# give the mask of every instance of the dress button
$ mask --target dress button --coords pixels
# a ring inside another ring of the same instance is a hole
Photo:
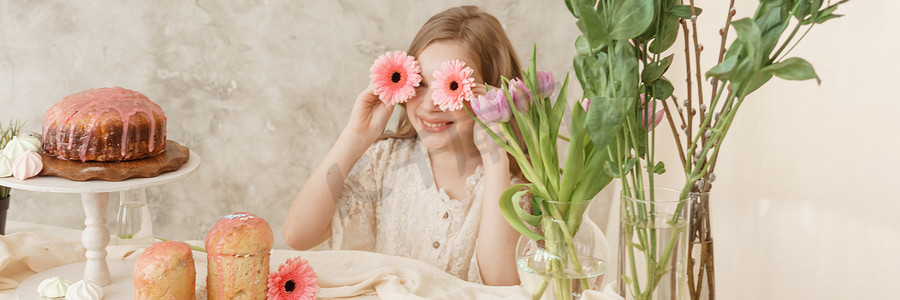
[[[440,243],[437,241],[436,240],[433,244],[433,247],[436,249],[440,247]]]
[[[449,213],[445,212],[444,216],[443,214],[443,219],[447,219],[449,217]]]

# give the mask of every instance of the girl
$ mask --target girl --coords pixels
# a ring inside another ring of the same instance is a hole
[[[492,285],[518,285],[514,251],[519,234],[507,224],[500,211],[498,201],[501,194],[519,174],[516,164],[505,153],[463,109],[443,112],[432,98],[433,71],[441,69],[442,61],[460,60],[473,69],[475,82],[500,87],[502,77],[515,78],[521,73],[517,56],[499,22],[492,16],[471,5],[449,9],[432,17],[420,29],[406,53],[418,59],[423,79],[414,96],[401,106],[401,116],[396,133],[382,135],[394,108],[380,101],[370,86],[357,97],[349,122],[323,161],[311,175],[291,205],[283,230],[285,240],[292,248],[304,250],[321,244],[325,248],[363,250],[408,257],[424,261],[462,279]],[[473,91],[481,95],[486,88],[479,83]]]

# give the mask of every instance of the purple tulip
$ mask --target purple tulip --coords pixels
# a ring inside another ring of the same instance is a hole
[[[512,113],[504,92],[499,89],[492,89],[485,94],[486,95],[479,96],[472,100],[471,105],[474,112],[479,119],[486,123],[497,122],[506,122],[510,120]]]
[[[539,98],[547,98],[551,97],[554,91],[555,84],[552,72],[540,70],[536,72],[537,93]]]
[[[586,98],[585,98],[581,101],[581,105],[585,112],[587,112],[589,108],[591,101],[590,99]]]
[[[532,101],[530,92],[526,85],[521,79],[515,78],[509,82],[509,90],[514,104],[517,110],[522,113],[526,113],[530,109],[531,101]]]

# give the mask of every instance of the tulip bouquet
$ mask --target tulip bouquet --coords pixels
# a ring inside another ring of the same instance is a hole
[[[592,143],[586,119],[589,100],[579,101],[570,106],[566,100],[567,75],[554,101],[555,82],[552,72],[537,70],[533,52],[530,66],[524,70],[521,78],[509,79],[503,78],[501,87],[492,89],[472,100],[470,114],[496,142],[515,158],[528,183],[513,185],[501,195],[500,206],[505,219],[526,238],[540,243],[541,249],[534,259],[517,258],[520,269],[542,276],[532,295],[537,299],[551,286],[556,299],[570,299],[584,289],[596,288],[598,276],[605,273],[605,263],[587,253],[581,253],[576,240],[587,205],[594,196],[612,180],[606,172],[595,172],[610,158],[605,148],[597,147]],[[558,138],[569,142],[564,163],[559,164],[560,151],[557,145]],[[559,134],[560,128],[564,121],[569,121],[569,138]],[[528,202],[520,203],[526,193],[531,195],[531,210],[527,209]],[[496,122],[500,132],[494,132],[488,124]]]

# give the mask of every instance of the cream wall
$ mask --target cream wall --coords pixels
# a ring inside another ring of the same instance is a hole
[[[67,94],[90,88],[117,85],[141,91],[161,105],[169,116],[169,138],[187,145],[204,159],[200,171],[182,181],[148,189],[157,237],[199,240],[220,216],[246,209],[265,217],[276,231],[278,247],[285,248],[279,229],[290,201],[346,123],[354,97],[367,83],[367,69],[376,56],[389,49],[405,49],[418,27],[432,14],[465,1],[267,1],[225,2],[203,1],[0,1],[0,120],[24,119],[29,130],[39,130],[42,112]],[[894,93],[900,39],[888,29],[900,4],[893,1],[869,2],[852,1],[839,11],[847,16],[815,28],[791,55],[804,57],[815,66],[824,83],[774,81],[749,97],[737,118],[719,160],[713,206],[719,299],[890,299],[900,292],[900,222],[895,216],[900,207],[899,123],[894,117],[900,109]],[[572,42],[578,33],[562,1],[506,1],[478,3],[502,21],[521,57],[528,57],[532,42],[539,44],[541,66],[559,73],[571,69]],[[80,228],[83,216],[77,196],[14,191],[9,219]],[[700,20],[707,50],[719,42],[715,33],[721,25],[725,1],[697,1],[706,10]],[[604,212],[614,191],[610,188],[596,204],[594,218],[606,224]],[[738,17],[751,15],[757,1],[739,0]],[[667,183],[679,184],[677,163],[671,155]],[[115,219],[115,201],[111,201],[107,218]],[[670,76],[677,87],[684,76],[674,72]]]
[[[900,51],[900,36],[888,25],[897,23],[894,12],[900,11],[900,3],[893,1],[850,1],[837,11],[846,16],[815,27],[789,55],[803,57],[813,64],[822,80],[821,87],[813,81],[798,82],[775,79],[747,98],[733,124],[718,160],[711,207],[715,247],[717,288],[719,299],[895,299],[900,291],[900,219],[895,215],[900,208],[900,122],[896,118],[900,105],[894,93],[900,61],[894,58]],[[723,24],[727,1],[697,1],[704,10],[699,22],[702,26],[700,40],[705,42],[704,71],[713,66],[719,39],[717,31]],[[758,1],[737,0],[737,17],[752,16]],[[676,86],[683,85],[683,61],[675,61],[672,66],[682,73],[670,73]],[[673,176],[678,166],[674,156],[669,159],[670,182],[683,182],[683,176]],[[675,93],[685,95],[683,88]]]

